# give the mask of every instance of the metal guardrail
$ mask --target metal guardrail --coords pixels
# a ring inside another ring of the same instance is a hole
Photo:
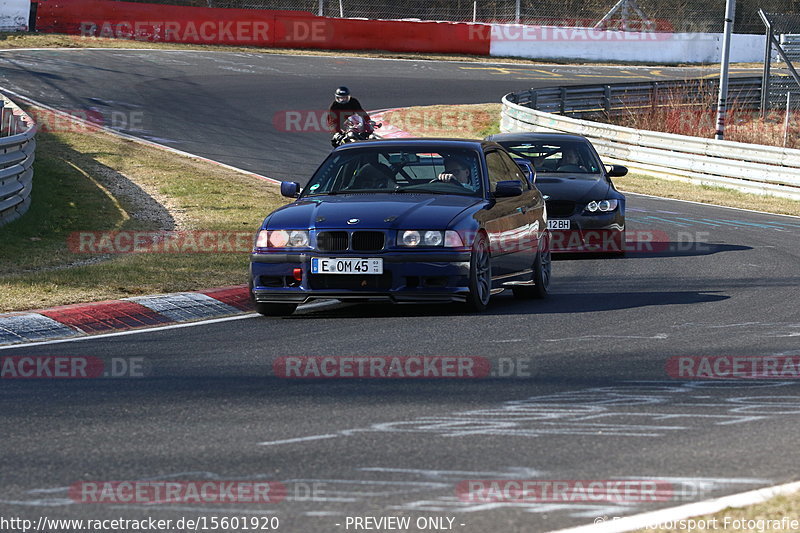
[[[786,197],[800,200],[800,150],[694,137],[628,128],[555,114],[549,104],[543,109],[532,109],[533,100],[530,96],[531,90],[506,95],[503,99],[501,132],[541,131],[569,133],[583,135],[591,140],[601,155],[610,162],[620,162],[637,171],[704,184],[732,188],[746,192]],[[756,92],[752,106],[757,109],[759,96]],[[760,85],[759,78],[751,78],[751,84]],[[576,113],[587,113],[587,109],[577,109]],[[645,98],[641,102],[642,108],[648,105]],[[600,90],[607,91],[609,86],[599,86]],[[577,99],[571,98],[566,102],[574,104]],[[564,109],[570,109],[570,105],[565,104]],[[527,106],[516,102],[526,102]]]
[[[35,139],[36,127],[33,120],[15,104],[4,96],[0,95],[0,151],[0,227],[22,216],[30,207],[33,172],[32,164],[34,160],[36,143]]]
[[[691,107],[708,107],[708,102],[716,102],[719,85],[719,80],[687,80],[685,81],[663,81],[622,84],[586,85],[532,89],[509,94],[509,101],[519,105],[547,112],[580,118],[590,118],[597,115],[614,116],[633,114],[639,109],[682,106]],[[761,78],[748,77],[746,78],[731,78],[729,82],[728,101],[740,107],[756,109],[760,102]]]

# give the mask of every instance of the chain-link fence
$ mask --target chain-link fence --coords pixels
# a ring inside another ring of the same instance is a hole
[[[762,85],[761,114],[765,115],[774,110],[797,108],[796,103],[800,98],[800,14],[768,13],[761,11],[760,16],[765,27],[769,43],[765,53],[764,61],[765,67]]]
[[[331,17],[382,19],[408,19],[518,23],[572,27],[600,27],[635,31],[648,30],[683,32],[722,32],[726,0],[131,0],[130,0],[126,1],[227,8],[299,10]],[[763,26],[757,14],[759,8],[769,11],[800,12],[800,0],[737,0],[734,33],[763,33]]]

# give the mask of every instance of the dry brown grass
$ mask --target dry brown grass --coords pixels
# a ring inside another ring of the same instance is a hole
[[[499,120],[502,104],[476,104],[472,105],[439,105],[398,109],[384,114],[384,121],[400,129],[421,137],[460,138],[476,138],[480,139],[488,135],[499,132]]]
[[[716,132],[717,96],[715,91],[701,85],[698,96],[677,90],[669,91],[665,97],[667,103],[658,107],[640,107],[630,108],[624,115],[610,118],[607,122],[636,129],[655,131],[706,138],[713,138]],[[729,106],[725,122],[724,138],[731,141],[774,146],[784,146],[785,131],[784,127],[785,117],[785,110],[774,110],[762,118],[757,110],[748,109],[738,102],[734,100]],[[800,112],[790,112],[786,134],[786,148],[800,148]]]

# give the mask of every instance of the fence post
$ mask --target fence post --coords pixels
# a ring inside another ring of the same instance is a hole
[[[761,118],[765,118],[768,105],[769,82],[772,44],[772,27],[771,23],[763,9],[759,9],[758,13],[766,27],[766,40],[762,81],[760,111]]]
[[[783,147],[787,147],[786,146],[788,139],[788,131],[789,121],[790,105],[791,91],[787,91],[787,96],[785,116],[784,125],[784,132]]]

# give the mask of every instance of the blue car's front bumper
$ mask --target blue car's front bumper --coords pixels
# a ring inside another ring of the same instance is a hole
[[[430,251],[363,253],[342,252],[322,253],[311,251],[299,253],[251,253],[250,279],[254,300],[260,303],[294,303],[299,304],[316,299],[337,299],[367,301],[416,302],[464,302],[469,289],[470,251]],[[382,257],[383,261],[383,275],[358,274],[311,274],[311,257],[337,257],[360,258]],[[295,269],[300,269],[301,275],[299,281],[295,275]]]

